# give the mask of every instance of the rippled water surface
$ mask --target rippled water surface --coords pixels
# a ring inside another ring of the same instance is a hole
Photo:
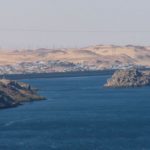
[[[40,89],[40,93],[48,98],[46,101],[27,103],[25,105],[11,109],[0,110],[0,150],[150,150],[150,87],[131,89],[105,89],[101,87],[105,83],[108,76],[100,75],[102,76],[78,77],[56,78],[23,80],[39,88]]]

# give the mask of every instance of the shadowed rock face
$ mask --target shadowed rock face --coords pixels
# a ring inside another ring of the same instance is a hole
[[[43,97],[38,95],[35,89],[32,88],[29,84],[21,82],[10,80],[1,79],[0,82],[0,108],[5,108],[14,107],[19,105],[24,102],[30,101],[41,100],[46,99]]]
[[[136,69],[130,69],[126,70],[119,70],[114,73],[111,79],[110,78],[104,86],[105,87],[110,87],[114,88],[123,87],[138,87],[150,85],[150,74],[147,70],[146,72],[139,71]]]

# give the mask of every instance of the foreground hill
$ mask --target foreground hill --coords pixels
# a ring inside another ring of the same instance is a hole
[[[150,67],[150,47],[138,46],[127,45],[127,46],[102,45],[95,45],[97,46],[93,46],[75,49],[44,49],[44,48],[33,50],[17,50],[6,52],[4,51],[0,53],[0,74],[23,73],[43,73],[56,72],[79,71],[97,70],[112,69],[119,69],[131,67]]]
[[[21,82],[11,80],[1,79],[0,82],[0,109],[2,108],[6,108],[13,107],[17,106],[23,103],[24,102],[30,101],[41,100],[45,99],[45,98],[38,95],[35,89],[31,88],[31,86],[29,84]]]

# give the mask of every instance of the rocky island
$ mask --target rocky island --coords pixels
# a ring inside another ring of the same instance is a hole
[[[150,71],[140,71],[136,69],[125,69],[123,70],[117,70],[112,76],[110,80],[109,78],[107,82],[104,86],[104,87],[111,88],[117,88],[122,87],[126,88],[131,87],[137,87],[146,86],[150,85]]]
[[[15,107],[22,104],[23,102],[27,102],[39,100],[44,100],[45,98],[37,94],[37,90],[31,87],[31,85],[26,83],[17,81],[4,79],[0,79],[0,109],[5,108]]]

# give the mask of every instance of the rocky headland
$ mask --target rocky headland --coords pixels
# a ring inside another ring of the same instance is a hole
[[[104,86],[104,87],[113,88],[126,87],[124,88],[133,87],[139,87],[146,86],[150,85],[150,71],[140,71],[136,69],[126,69],[124,70],[117,70],[107,82]]]
[[[0,109],[5,108],[15,107],[22,104],[22,103],[27,102],[33,101],[44,100],[45,98],[37,94],[37,90],[31,87],[31,85],[26,83],[17,81],[4,79],[0,79]]]

